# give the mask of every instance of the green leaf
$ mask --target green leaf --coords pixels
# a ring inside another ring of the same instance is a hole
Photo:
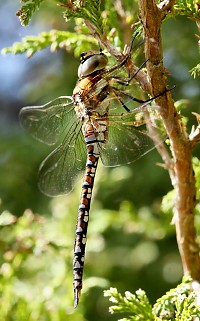
[[[16,14],[19,18],[21,22],[22,25],[24,26],[28,25],[31,18],[34,12],[39,8],[41,4],[44,0],[21,0],[21,2],[27,3],[21,7],[21,8]]]
[[[48,32],[43,32],[36,36],[27,36],[22,39],[22,42],[18,42],[14,43],[11,47],[4,48],[1,53],[4,54],[10,53],[15,54],[21,54],[26,53],[27,57],[30,57],[38,51],[42,50],[50,46],[50,50],[53,52],[59,49],[65,49],[69,51],[73,50],[76,57],[79,56],[81,52],[87,48],[91,48],[91,43],[92,45],[96,44],[95,38],[88,36],[84,35],[80,35],[74,32],[62,31],[56,30],[52,30]]]
[[[5,211],[1,213],[0,218],[0,226],[4,226],[9,225],[15,223],[16,219],[16,217],[7,211]]]
[[[197,204],[197,208],[199,214],[200,205],[199,207],[200,191],[200,161],[197,157],[193,157],[193,169],[195,174],[196,184],[197,194],[196,196],[198,201]],[[195,218],[199,220],[199,215]],[[197,117],[197,121],[199,121],[198,119]],[[198,125],[199,127],[199,122]]]
[[[153,310],[146,295],[144,291],[140,289],[133,294],[127,291],[124,297],[118,292],[116,288],[110,288],[110,290],[104,291],[104,296],[109,298],[109,299],[114,305],[109,308],[110,313],[128,313],[130,317],[126,318],[120,319],[120,321],[131,321],[129,320],[139,321],[192,321],[200,319],[200,308],[199,304],[200,296],[200,286],[198,282],[194,282],[190,277],[184,277],[182,283],[175,288],[168,291],[165,295],[158,299],[153,308]]]
[[[198,6],[196,1],[192,0],[177,0],[175,4],[173,8],[174,8],[174,14],[177,15],[184,15],[195,18],[199,18]]]
[[[133,294],[128,291],[125,292],[125,296],[124,297],[118,292],[116,288],[110,288],[110,290],[104,291],[104,296],[109,298],[110,301],[115,304],[109,308],[109,310],[111,314],[116,313],[129,313],[131,318],[127,319],[122,319],[123,321],[127,320],[144,321],[153,321],[154,319],[152,312],[152,308],[147,297],[145,292],[144,291],[140,289],[135,292],[135,294]]]
[[[192,291],[192,279],[189,277],[184,277],[183,282],[174,289],[172,289],[166,293],[163,297],[159,298],[153,308],[153,311],[156,321],[168,321],[166,320],[175,321],[188,321],[199,320],[200,314],[200,308],[197,302],[197,296],[199,295],[196,291]]]
[[[191,73],[194,78],[197,78],[195,77],[200,76],[200,64],[197,64],[197,67],[196,65],[193,69],[192,67]]]
[[[96,28],[98,32],[103,33],[103,21],[101,13],[101,0],[97,0],[95,1],[91,0],[87,0],[83,1],[77,0],[79,1],[70,1],[70,4],[66,4],[65,6],[67,9],[64,14],[64,18],[65,17],[67,21],[73,18],[81,18],[86,20],[92,23]]]

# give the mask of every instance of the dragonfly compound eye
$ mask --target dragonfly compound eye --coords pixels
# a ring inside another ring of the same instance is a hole
[[[87,76],[91,74],[96,71],[103,69],[107,64],[108,63],[108,59],[106,55],[102,53],[91,54],[91,52],[84,52],[81,56],[81,60],[80,58],[81,63],[78,69],[78,76],[79,78]]]

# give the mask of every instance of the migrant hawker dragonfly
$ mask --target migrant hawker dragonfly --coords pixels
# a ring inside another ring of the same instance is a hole
[[[81,170],[85,170],[77,219],[73,266],[74,283],[74,307],[78,305],[82,287],[82,279],[84,264],[85,248],[90,206],[95,175],[99,158],[105,166],[116,166],[132,162],[146,153],[154,147],[153,136],[158,134],[159,108],[149,105],[155,97],[145,101],[132,97],[130,90],[136,74],[132,76],[128,75],[124,77],[124,67],[130,57],[131,48],[123,60],[110,68],[107,67],[108,58],[101,50],[97,52],[93,51],[84,52],[81,56],[78,74],[79,79],[71,97],[67,96],[60,97],[42,106],[26,107],[21,110],[20,115],[22,126],[30,132],[36,139],[50,145],[60,142],[57,147],[42,163],[39,170],[39,186],[42,192],[50,196],[54,196],[70,192],[78,174]],[[151,128],[156,129],[149,133],[147,124],[151,124]],[[119,70],[123,70],[123,76],[120,76]],[[138,107],[133,108],[136,102]]]

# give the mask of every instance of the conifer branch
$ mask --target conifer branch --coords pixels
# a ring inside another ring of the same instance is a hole
[[[21,2],[27,3],[21,7],[21,8],[16,14],[19,18],[21,22],[22,25],[25,26],[29,24],[30,20],[31,19],[34,12],[39,8],[41,4],[44,0],[21,0]]]
[[[68,51],[74,50],[74,56],[79,57],[82,50],[83,45],[93,46],[92,45],[96,44],[94,38],[84,35],[80,35],[74,32],[56,30],[52,30],[48,32],[42,32],[37,36],[27,36],[23,38],[21,42],[16,42],[10,47],[2,49],[1,53],[4,54],[10,53],[15,54],[21,54],[26,53],[27,58],[29,58],[39,51],[49,47],[52,52],[53,52],[59,49],[65,49]]]

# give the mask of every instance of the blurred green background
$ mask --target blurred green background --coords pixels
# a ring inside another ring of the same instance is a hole
[[[52,53],[47,48],[28,59],[24,56],[0,56],[0,197],[1,201],[0,232],[0,321],[21,320],[62,320],[116,320],[117,318],[108,313],[109,302],[103,296],[103,290],[112,286],[123,292],[128,290],[133,292],[139,288],[145,289],[152,303],[169,289],[181,281],[182,269],[176,242],[174,226],[170,224],[173,214],[173,193],[165,198],[161,209],[162,197],[172,189],[168,173],[162,168],[154,164],[161,161],[156,149],[131,165],[115,168],[104,168],[101,164],[98,170],[91,209],[84,277],[84,285],[79,307],[74,312],[73,305],[72,268],[73,247],[77,210],[80,196],[81,180],[77,182],[74,190],[67,196],[51,199],[41,194],[37,187],[37,173],[39,164],[52,149],[32,139],[19,125],[18,116],[19,111],[23,106],[42,104],[61,95],[71,95],[77,79],[78,60],[64,51]],[[177,84],[173,94],[174,100],[187,99],[189,103],[183,114],[190,118],[189,127],[195,122],[195,117],[190,115],[192,111],[199,112],[200,84],[198,79],[193,79],[189,72],[199,61],[198,44],[194,34],[198,32],[195,23],[183,16],[175,19],[168,19],[163,25],[162,31],[163,37],[164,63],[169,74],[169,85]],[[53,28],[66,30],[66,24],[62,16],[62,10],[53,4],[35,14],[29,27],[22,27],[15,14],[19,7],[18,1],[8,0],[0,4],[0,49],[10,45],[15,41],[20,41],[23,36],[49,30]],[[199,154],[198,148],[194,153]]]

